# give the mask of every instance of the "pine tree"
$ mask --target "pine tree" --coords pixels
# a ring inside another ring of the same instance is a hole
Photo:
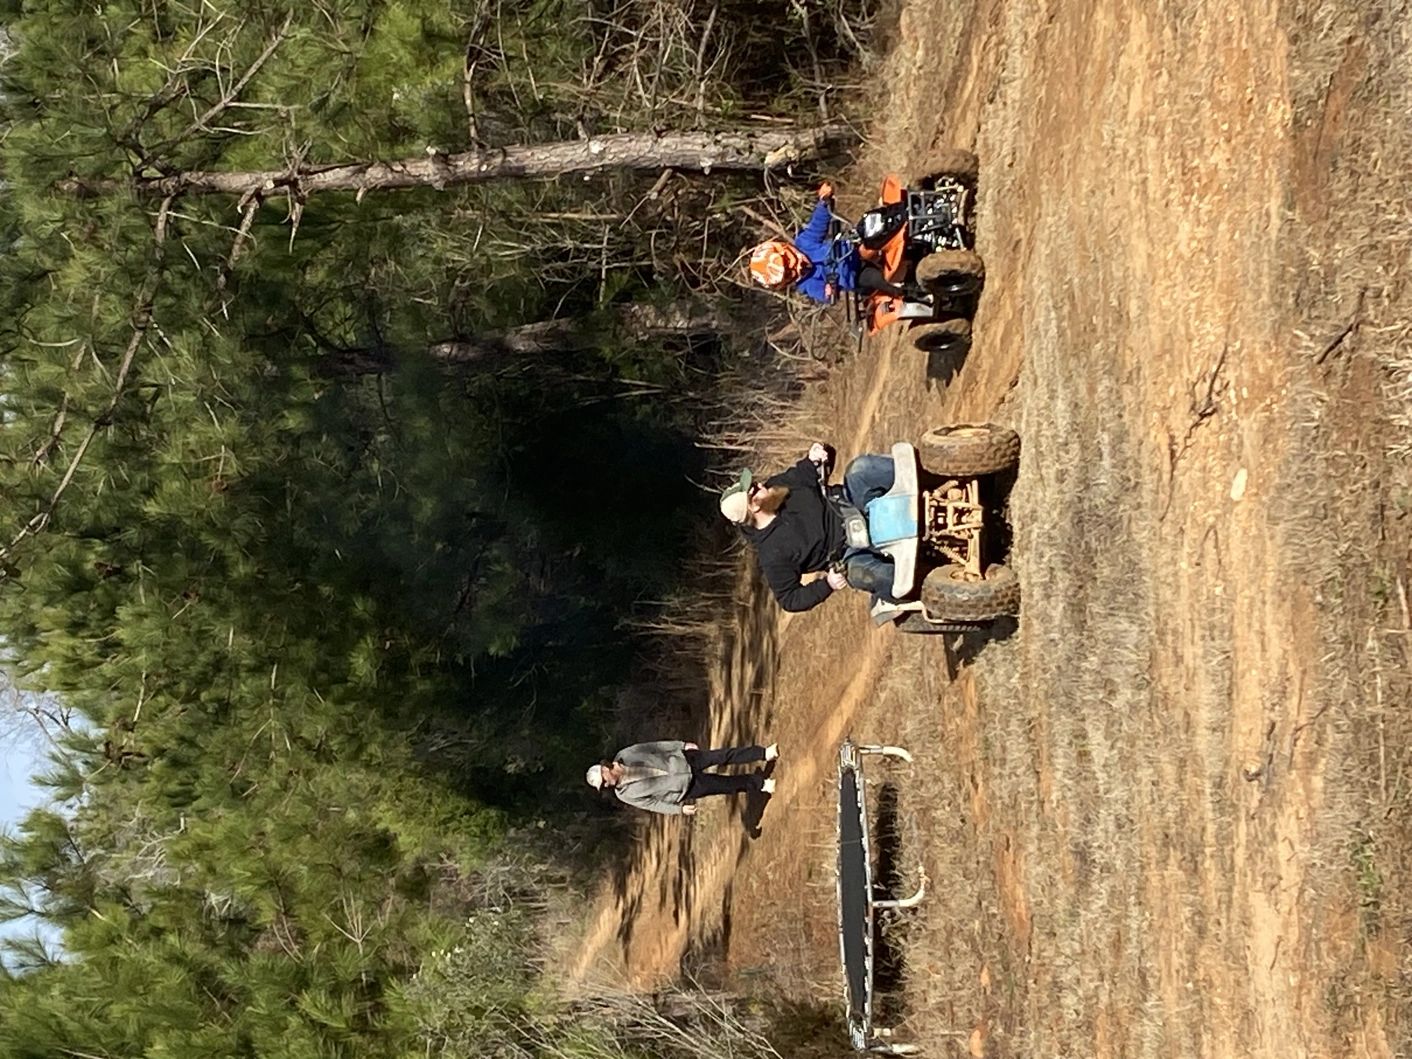
[[[596,173],[587,179],[307,196],[291,181],[234,198],[130,190],[191,172],[309,172],[348,159],[435,158],[517,145],[733,124],[743,96],[701,70],[697,57],[748,19],[684,20],[648,93],[615,66],[634,44],[632,3],[607,4],[586,20],[577,1],[506,4],[492,26],[477,3],[171,5],[3,2],[18,51],[0,70],[5,135],[0,151],[0,618],[8,664],[23,686],[56,694],[75,717],[48,780],[57,800],[0,842],[0,916],[38,915],[64,932],[62,960],[21,942],[10,953],[28,969],[0,981],[0,1055],[422,1055],[412,977],[471,926],[438,885],[474,873],[517,820],[577,805],[578,772],[633,654],[623,618],[670,588],[703,503],[684,379],[711,374],[714,353],[691,343],[619,342],[641,302],[668,306],[681,292],[673,262],[698,259],[704,232],[742,243],[748,227],[718,194],[756,190],[748,181]],[[529,982],[506,971],[456,1031],[485,1035],[483,1051],[511,1051]],[[554,333],[559,335],[486,372],[447,372],[441,351]],[[752,71],[773,69],[760,33],[731,41]],[[761,114],[788,75],[743,77]],[[529,943],[518,925],[504,941],[516,959]],[[338,371],[358,358],[396,370]]]

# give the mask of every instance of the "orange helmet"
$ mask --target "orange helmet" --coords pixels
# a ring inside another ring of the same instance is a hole
[[[777,289],[793,283],[802,277],[812,262],[804,253],[791,243],[778,240],[770,240],[757,245],[752,252],[750,266],[751,275],[757,283],[766,288]]]

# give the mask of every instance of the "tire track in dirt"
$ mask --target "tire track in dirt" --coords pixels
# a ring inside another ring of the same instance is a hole
[[[752,845],[740,822],[739,808],[707,801],[694,821],[685,827],[701,827],[708,837],[705,851],[691,850],[689,865],[681,860],[679,837],[670,830],[684,825],[676,818],[653,822],[642,840],[642,852],[622,890],[632,897],[605,896],[579,946],[568,974],[572,981],[585,984],[600,978],[620,982],[622,975],[633,988],[655,988],[676,978],[687,949],[720,921],[722,903],[732,878]],[[766,809],[770,817],[788,816],[825,775],[833,775],[838,747],[876,683],[894,637],[889,629],[868,638],[856,659],[857,668],[840,697],[808,741],[798,740],[782,756],[776,775],[778,786]],[[684,900],[665,901],[668,892],[659,887],[656,906],[646,904],[655,885],[672,871],[689,871],[692,880]],[[638,918],[630,943],[615,953],[625,918]],[[713,743],[727,743],[722,731],[730,719],[713,719]]]

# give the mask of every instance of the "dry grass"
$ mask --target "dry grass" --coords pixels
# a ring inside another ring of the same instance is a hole
[[[1315,942],[1326,975],[1322,1011],[1331,1036],[1347,1039],[1382,1037],[1396,1054],[1412,1046],[1412,986],[1398,952],[1412,929],[1412,844],[1406,771],[1412,751],[1406,591],[1409,551],[1408,501],[1412,479],[1412,364],[1407,337],[1412,330],[1412,290],[1402,272],[1412,240],[1412,217],[1407,213],[1405,172],[1412,155],[1412,54],[1407,5],[1393,1],[1362,6],[1312,1],[1299,10],[1301,32],[1293,36],[1294,121],[1319,130],[1310,151],[1321,168],[1320,203],[1299,213],[1291,282],[1298,354],[1314,364],[1295,390],[1299,463],[1290,467],[1287,511],[1292,532],[1308,545],[1292,564],[1294,577],[1319,589],[1318,625],[1323,651],[1320,693],[1333,718],[1325,749],[1330,758],[1330,798],[1315,856],[1322,870],[1313,885],[1308,907],[1328,910]]]

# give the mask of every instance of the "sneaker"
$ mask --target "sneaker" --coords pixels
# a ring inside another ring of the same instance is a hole
[[[765,747],[764,752],[764,761],[769,762],[777,760],[779,756],[778,743],[773,743]]]
[[[870,616],[874,625],[880,627],[887,625],[903,615],[906,611],[902,607],[878,596],[873,596],[870,611]]]
[[[773,778],[767,778],[762,781],[761,788],[762,794],[771,795],[775,792],[776,782]]]

